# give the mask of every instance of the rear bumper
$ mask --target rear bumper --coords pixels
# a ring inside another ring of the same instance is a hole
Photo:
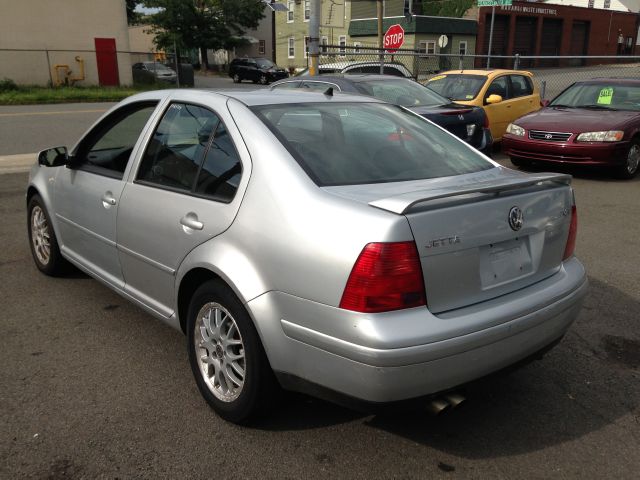
[[[573,143],[536,141],[521,137],[516,137],[510,134],[504,134],[502,141],[502,149],[505,154],[515,158],[533,161],[552,162],[557,163],[583,165],[598,165],[607,166],[624,164],[629,146],[629,142],[601,143]]]
[[[518,362],[562,337],[577,316],[588,287],[584,267],[574,258],[565,263],[558,272],[551,277],[519,291],[479,304],[434,317],[424,308],[382,315],[366,316],[292,297],[282,293],[272,292],[250,302],[248,306],[255,319],[272,367],[275,371],[295,376],[350,397],[370,402],[389,402],[418,397],[445,390],[484,376]],[[308,326],[313,323],[326,326],[324,332]],[[345,328],[355,331],[335,334]]]

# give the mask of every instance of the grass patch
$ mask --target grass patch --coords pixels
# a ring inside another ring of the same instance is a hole
[[[129,96],[142,91],[164,88],[169,88],[169,85],[145,85],[143,86],[121,87],[57,87],[53,88],[34,86],[17,86],[17,88],[0,88],[0,105],[17,105],[63,103],[90,102],[106,102],[119,101]]]

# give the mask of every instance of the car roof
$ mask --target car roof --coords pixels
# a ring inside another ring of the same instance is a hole
[[[522,75],[533,76],[532,72],[521,70],[497,69],[493,69],[475,70],[471,69],[469,70],[453,70],[440,72],[435,76],[444,75],[448,75],[452,74],[465,75],[465,74],[491,77],[503,74],[517,74]]]
[[[265,89],[253,90],[221,90],[199,89],[167,89],[139,93],[128,98],[123,102],[147,100],[161,100],[167,97],[181,99],[186,96],[201,95],[205,97],[212,95],[236,99],[249,107],[253,106],[283,104],[326,103],[334,102],[342,103],[346,102],[355,103],[386,103],[372,97],[335,91],[332,95],[326,95],[322,92],[302,91],[296,89],[272,90]]]

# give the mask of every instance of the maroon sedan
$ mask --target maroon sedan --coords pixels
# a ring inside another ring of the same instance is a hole
[[[637,174],[640,161],[640,79],[602,78],[574,83],[554,99],[547,107],[524,116],[509,125],[503,139],[503,152],[510,156],[512,163],[517,166],[526,166],[534,162],[551,162],[559,164],[610,166],[622,178],[632,178]]]

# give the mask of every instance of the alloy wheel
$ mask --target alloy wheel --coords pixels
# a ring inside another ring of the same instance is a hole
[[[31,217],[31,235],[33,247],[37,259],[42,265],[46,265],[49,263],[51,256],[51,248],[49,226],[44,212],[40,206],[36,205],[32,210]]]
[[[629,175],[634,175],[636,172],[640,163],[640,145],[636,143],[633,143],[628,153],[627,158],[627,163],[626,167]]]
[[[235,320],[229,311],[223,306],[214,302],[209,302],[200,309],[197,315],[194,330],[194,346],[198,363],[203,380],[213,395],[223,402],[231,402],[237,399],[241,394],[246,376],[245,350],[242,338]]]

